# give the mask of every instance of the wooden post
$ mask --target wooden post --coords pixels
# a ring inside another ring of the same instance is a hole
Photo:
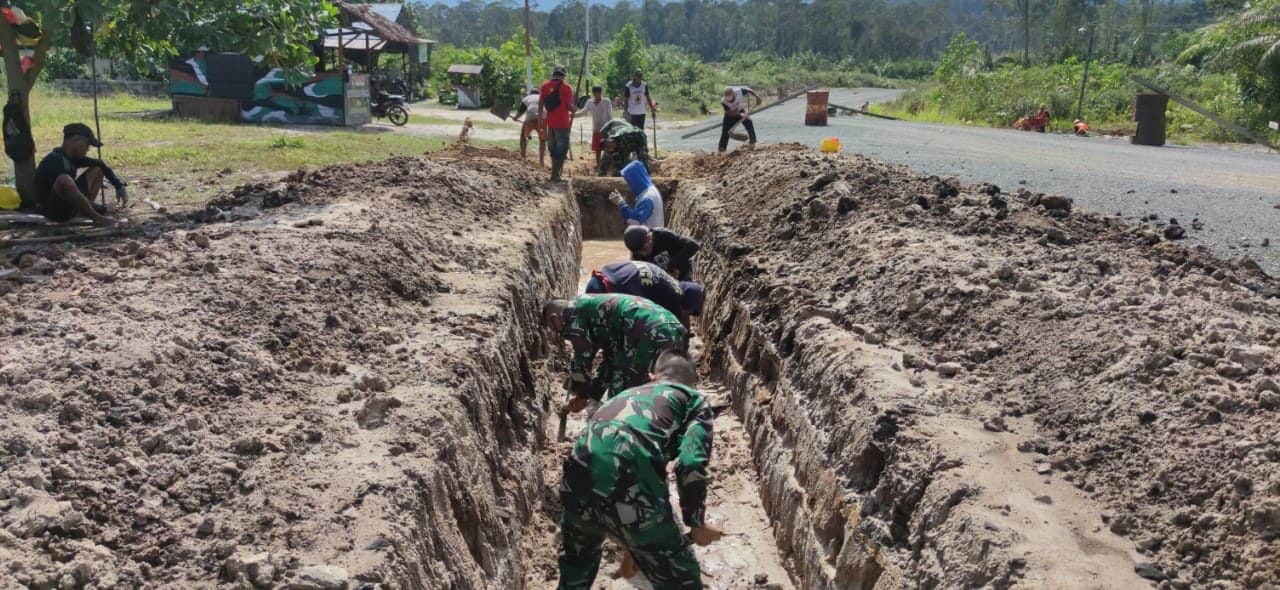
[[[1129,78],[1138,84],[1165,96],[1191,110],[1213,121],[1224,128],[1250,139],[1273,150],[1280,151],[1280,147],[1274,145],[1261,135],[1228,120],[1204,108],[1199,105],[1168,90],[1147,79],[1130,74]]]

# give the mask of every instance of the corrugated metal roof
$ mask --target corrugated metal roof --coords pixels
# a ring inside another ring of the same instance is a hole
[[[483,69],[483,65],[453,64],[447,69],[448,73],[455,74],[473,74],[477,75],[482,73]]]

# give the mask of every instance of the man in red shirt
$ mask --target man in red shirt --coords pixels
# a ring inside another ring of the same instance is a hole
[[[572,120],[572,112],[574,108],[574,95],[572,87],[564,81],[565,75],[564,67],[556,66],[550,79],[541,85],[539,106],[547,128],[549,137],[549,150],[552,161],[551,180],[557,182],[561,180],[561,172],[569,149]]]

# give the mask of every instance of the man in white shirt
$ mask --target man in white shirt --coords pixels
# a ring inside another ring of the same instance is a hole
[[[541,166],[546,166],[545,159],[547,149],[546,126],[541,114],[539,105],[540,99],[539,91],[534,89],[522,99],[522,103],[512,121],[519,121],[522,116],[526,117],[521,130],[519,145],[522,161],[526,158],[528,141],[533,134],[537,133],[539,144],[539,160]]]
[[[624,96],[627,120],[632,125],[641,129],[645,129],[646,108],[656,114],[658,110],[657,105],[651,98],[647,84],[643,79],[642,71],[635,71],[632,79],[624,88]]]
[[[592,88],[592,98],[586,102],[584,109],[590,113],[592,120],[592,132],[591,149],[595,155],[595,162],[598,167],[601,155],[603,139],[602,127],[612,118],[612,102],[604,99],[602,87],[597,85]]]
[[[719,153],[726,151],[732,129],[741,122],[748,132],[749,144],[754,145],[757,139],[753,123],[750,118],[749,97],[755,97],[757,107],[763,101],[753,90],[745,86],[738,87],[725,87],[721,102],[724,109],[724,116],[718,148]]]

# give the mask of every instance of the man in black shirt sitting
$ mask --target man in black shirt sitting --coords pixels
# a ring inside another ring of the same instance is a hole
[[[81,215],[100,225],[116,225],[118,221],[104,216],[93,204],[93,198],[101,189],[104,178],[112,184],[120,201],[127,201],[127,191],[125,183],[118,178],[112,169],[100,160],[88,157],[89,148],[103,145],[94,136],[92,130],[82,123],[73,123],[64,127],[64,140],[61,146],[51,151],[38,165],[35,176],[35,186],[39,212],[51,221],[64,222]]]

